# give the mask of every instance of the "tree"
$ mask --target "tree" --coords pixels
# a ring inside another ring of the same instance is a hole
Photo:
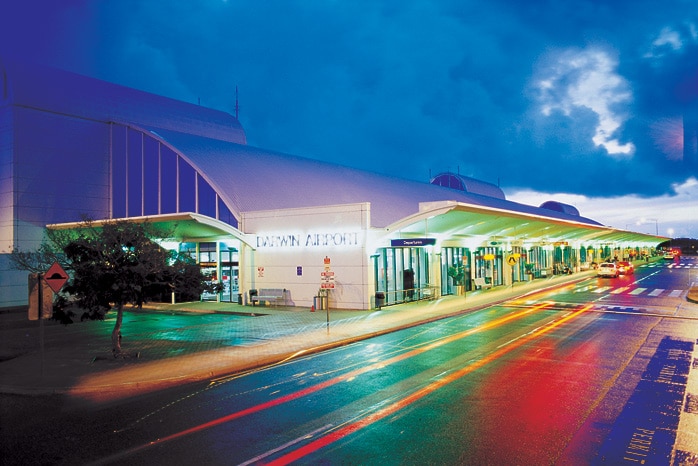
[[[207,287],[206,278],[195,263],[159,246],[153,238],[169,237],[168,232],[159,230],[149,223],[134,223],[122,221],[112,221],[97,225],[86,219],[78,229],[69,234],[46,233],[50,243],[44,243],[35,254],[13,251],[13,262],[23,268],[45,262],[47,257],[61,257],[67,270],[72,277],[63,291],[72,297],[76,305],[85,310],[82,318],[101,319],[113,307],[118,315],[112,333],[112,350],[115,357],[123,356],[120,339],[124,305],[141,306],[145,302],[168,291],[180,289],[190,295],[199,296]],[[213,291],[218,289],[216,284]]]
[[[22,251],[16,248],[13,249],[10,256],[11,263],[15,269],[28,271],[32,273],[44,273],[55,262],[59,262],[68,271],[69,265],[62,250],[73,238],[69,232],[57,230],[45,230],[45,239],[37,249],[33,251]]]
[[[222,283],[216,281],[212,284],[211,277],[203,274],[198,264],[189,255],[181,254],[177,254],[173,250],[170,267],[166,270],[164,281],[168,287],[163,293],[169,292],[175,293],[177,302],[198,300],[204,291],[211,293],[219,293],[223,291],[224,287]]]

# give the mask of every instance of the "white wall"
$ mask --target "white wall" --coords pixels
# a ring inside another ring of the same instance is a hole
[[[13,173],[13,131],[10,106],[2,106],[0,109],[0,253],[10,252],[14,234],[13,230],[14,206]]]
[[[373,276],[366,246],[366,239],[370,213],[369,203],[352,204],[276,211],[248,212],[242,215],[241,230],[255,238],[255,251],[247,257],[242,273],[242,286],[245,293],[250,289],[279,288],[288,290],[289,304],[310,308],[321,286],[321,272],[325,271],[324,262],[325,257],[330,258],[330,270],[335,273],[335,288],[329,292],[329,307],[340,309],[370,309],[370,294],[373,289]]]
[[[27,301],[27,272],[12,270],[7,255],[12,249],[31,250],[40,245],[44,235],[45,224],[80,221],[84,215],[97,219],[108,217],[110,210],[110,148],[109,129],[107,124],[18,107],[3,107],[0,111],[0,252],[3,256],[0,260],[0,307],[25,305]]]

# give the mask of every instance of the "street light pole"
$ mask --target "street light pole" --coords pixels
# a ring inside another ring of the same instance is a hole
[[[650,218],[648,219],[644,218],[642,219],[641,219],[640,223],[652,222],[653,220],[655,223],[655,233],[657,237],[658,235],[658,219],[654,218]]]

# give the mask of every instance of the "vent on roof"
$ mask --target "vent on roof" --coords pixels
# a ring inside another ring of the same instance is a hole
[[[431,183],[432,184],[458,190],[473,194],[476,194],[505,200],[505,196],[503,192],[498,186],[468,177],[457,174],[447,173],[441,173],[432,178]]]
[[[571,205],[562,203],[557,201],[547,201],[540,205],[540,208],[546,209],[571,215],[576,216],[581,216],[577,208]]]

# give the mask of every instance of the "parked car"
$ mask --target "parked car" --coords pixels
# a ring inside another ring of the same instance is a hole
[[[619,272],[618,268],[615,263],[609,262],[605,262],[600,264],[597,270],[597,276],[602,277],[611,277],[616,278],[619,276]]]
[[[620,261],[616,263],[618,270],[619,275],[620,274],[633,274],[634,272],[634,267],[632,263],[625,261]]]
[[[674,254],[671,252],[667,252],[663,254],[663,259],[669,260],[673,260],[674,258]]]

